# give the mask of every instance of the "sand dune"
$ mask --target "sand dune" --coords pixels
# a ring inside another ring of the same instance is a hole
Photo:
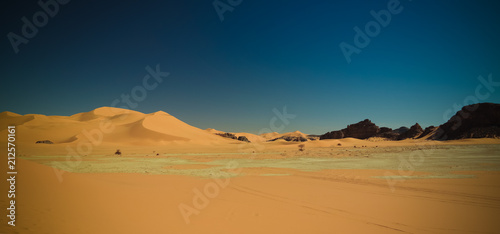
[[[255,134],[242,132],[237,132],[239,133],[233,133],[237,136],[243,136],[247,137],[247,138],[250,142],[254,142],[259,143],[267,141],[267,139],[261,136]]]
[[[185,123],[171,115],[161,111],[149,114],[123,109],[107,107],[102,107],[88,112],[80,113],[70,116],[48,116],[36,114],[19,115],[11,112],[0,112],[0,119],[3,129],[0,129],[0,134],[7,134],[6,125],[13,124],[17,126],[17,137],[16,141],[21,147],[19,153],[26,155],[57,155],[76,154],[72,151],[68,151],[68,146],[75,150],[80,148],[79,155],[94,155],[111,154],[117,149],[125,150],[128,154],[132,153],[141,154],[149,154],[153,151],[187,153],[196,152],[200,153],[225,151],[232,152],[250,152],[268,150],[296,149],[299,143],[280,140],[269,142],[269,140],[281,137],[307,137],[307,135],[299,131],[284,133],[275,132],[258,135],[247,133],[233,133],[237,136],[245,136],[253,143],[249,143],[223,138],[214,134],[223,132],[213,129],[202,130]],[[350,138],[345,139],[302,142],[308,147],[377,147],[428,144],[425,139],[375,142]],[[432,141],[432,144],[499,144],[497,139],[472,140],[472,139],[467,141],[448,141],[444,142]],[[50,145],[34,143],[43,140],[51,140],[54,144]],[[1,138],[0,142],[5,142],[6,138]],[[108,125],[112,126],[110,131],[106,126]],[[92,149],[87,149],[90,142]],[[151,145],[155,148],[151,151]]]
[[[139,145],[162,144],[186,142],[203,144],[220,143],[228,142],[228,140],[208,133],[205,131],[189,125],[166,113],[161,111],[150,114],[145,114],[135,111],[117,108],[107,107],[102,107],[91,111],[77,114],[70,116],[48,116],[35,114],[21,115],[10,112],[4,112],[0,113],[2,126],[5,128],[0,131],[4,134],[7,125],[12,124],[16,125],[18,130],[18,137],[17,141],[26,144],[35,144],[36,141],[45,140],[49,140],[56,144],[75,143],[86,140],[97,131],[103,132],[102,143],[122,143]],[[103,130],[103,126],[110,125],[111,130]]]
[[[260,136],[268,140],[274,139],[280,136],[281,134],[277,132],[272,132],[270,133],[264,133],[260,134]]]
[[[68,116],[20,115],[9,112],[0,112],[1,134],[7,135],[6,124],[15,124],[17,131],[17,169],[19,173],[17,202],[18,224],[14,233],[402,233],[495,233],[499,228],[497,215],[500,208],[497,147],[484,144],[500,144],[500,139],[469,139],[446,141],[436,141],[421,139],[409,139],[398,141],[378,141],[349,138],[295,142],[288,142],[282,139],[271,142],[267,140],[283,137],[308,137],[300,132],[255,134],[245,133],[233,133],[238,136],[246,136],[252,143],[243,142],[214,135],[223,132],[213,129],[200,130],[163,111],[148,114],[116,108],[103,107],[92,111]],[[180,203],[194,206],[203,200],[196,200],[197,191],[216,193],[207,197],[208,205],[189,217],[189,225],[180,211]],[[230,183],[219,188],[215,178],[223,172],[227,175],[229,163],[235,163],[241,171],[230,177]],[[79,146],[102,135],[102,142],[81,154]],[[7,194],[7,180],[0,180],[0,193]],[[51,140],[56,144],[34,144],[38,140]],[[415,161],[417,155],[412,152],[421,153],[425,163]],[[120,158],[113,155],[118,145],[123,154]],[[8,204],[7,196],[0,196],[0,204]],[[0,149],[5,153],[7,144],[0,144]],[[297,145],[305,144],[305,151],[300,151]],[[393,191],[388,181],[396,183]],[[6,222],[6,215],[0,217],[0,221]],[[108,125],[112,126],[113,130],[106,130]]]

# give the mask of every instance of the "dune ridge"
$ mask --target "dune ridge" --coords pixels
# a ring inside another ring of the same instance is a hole
[[[27,144],[35,144],[35,142],[43,140],[48,140],[56,144],[76,143],[90,139],[97,130],[103,134],[102,143],[122,143],[127,144],[142,145],[178,143],[213,144],[227,143],[228,140],[214,135],[185,123],[171,115],[163,111],[147,114],[131,110],[109,107],[101,107],[91,111],[80,113],[69,116],[50,116],[35,114],[20,115],[12,112],[4,112],[0,113],[0,124],[4,127],[0,131],[2,134],[6,134],[8,125],[16,125],[18,132],[18,137],[16,141]],[[103,126],[108,126],[111,130],[108,132],[102,130]]]

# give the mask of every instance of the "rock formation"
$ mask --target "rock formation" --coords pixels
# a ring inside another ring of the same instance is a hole
[[[379,132],[380,128],[369,120],[370,119],[366,119],[362,121],[355,124],[348,125],[347,128],[337,131],[332,131],[320,136],[320,139],[338,139],[350,137],[355,138],[362,139],[366,139],[374,136]]]
[[[226,138],[242,141],[246,142],[250,142],[246,136],[236,136],[235,134],[231,133],[215,133],[215,134]]]
[[[281,136],[283,137],[279,137],[268,141],[275,141],[281,139],[286,140],[284,141],[295,142],[303,142],[308,141],[308,139],[304,137],[300,136]]]
[[[237,140],[246,142],[250,142],[246,136],[239,136]]]
[[[500,104],[486,103],[479,103],[481,104],[476,104],[465,106],[453,116],[446,123],[441,125],[434,135],[432,139],[447,140],[469,138],[495,138],[500,137]]]
[[[401,127],[397,129],[394,129],[393,132],[398,134],[402,134],[409,130],[410,129],[404,126]]]
[[[420,136],[424,131],[421,126],[417,123],[415,125],[411,126],[409,130],[404,132],[399,135],[398,138],[400,140],[411,138],[416,138]]]
[[[367,139],[372,137],[376,137],[385,138],[389,140],[401,140],[411,138],[416,138],[420,136],[424,131],[421,126],[417,123],[410,128],[405,127],[401,127],[397,129],[393,130],[387,127],[379,127],[373,123],[368,119],[362,121],[355,124],[348,125],[347,127],[341,130],[329,132],[324,134],[320,136],[320,139],[340,139],[350,137],[360,139]]]
[[[430,126],[426,128],[425,128],[422,134],[418,137],[417,138],[417,139],[422,138],[429,135],[435,133],[433,132],[439,128],[434,126]]]
[[[237,140],[238,138],[237,136],[231,133],[217,133],[215,134],[223,137]]]

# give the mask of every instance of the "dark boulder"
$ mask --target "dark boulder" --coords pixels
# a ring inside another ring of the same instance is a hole
[[[36,144],[54,144],[52,141],[48,140],[42,140],[40,141],[36,141]]]
[[[246,136],[239,136],[237,140],[246,142],[250,142]]]

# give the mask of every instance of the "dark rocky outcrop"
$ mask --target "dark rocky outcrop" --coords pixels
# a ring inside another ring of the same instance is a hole
[[[246,136],[239,136],[237,140],[246,142],[250,142]]]
[[[393,130],[387,127],[379,127],[367,119],[362,121],[355,124],[348,125],[347,127],[341,130],[329,132],[325,134],[320,136],[320,139],[340,139],[350,137],[360,139],[366,139],[372,137],[376,137],[385,138],[389,140],[401,140],[409,138],[415,138],[420,136],[424,131],[421,126],[417,123],[410,128],[405,127],[401,127],[397,129]]]
[[[422,138],[429,135],[429,134],[433,134],[436,129],[437,131],[438,127],[432,126],[428,126],[430,127],[425,128],[422,134],[418,137],[416,138],[418,139]]]
[[[341,129],[340,131],[334,131],[328,132],[320,136],[319,137],[320,140],[329,139],[341,139],[345,137],[344,132],[343,133]]]
[[[447,140],[469,138],[493,138],[500,137],[500,104],[486,103],[479,103],[481,104],[476,104],[465,106],[452,117],[445,124],[441,125],[434,135],[432,139]]]
[[[246,142],[250,142],[246,136],[236,136],[235,134],[229,133],[217,133],[215,134],[226,138],[242,141]]]
[[[268,141],[275,141],[281,139],[282,139],[289,142],[303,142],[308,141],[308,139],[304,137],[300,136],[284,136],[277,138],[276,138]]]
[[[385,138],[391,140],[397,140],[399,136],[399,133],[395,133],[391,128],[385,127],[381,127],[379,131],[375,136],[376,137]]]
[[[407,127],[403,126],[397,129],[393,130],[393,132],[398,134],[402,134],[408,131],[410,129]]]
[[[388,132],[392,132],[393,130],[391,128],[385,127],[381,127],[378,133],[379,134],[383,134]]]
[[[332,131],[320,136],[320,139],[338,139],[350,137],[355,138],[362,139],[366,139],[374,136],[379,132],[380,128],[369,120],[370,119],[366,119],[362,121],[355,124],[348,125],[347,128],[343,129],[339,131]]]
[[[318,140],[320,139],[320,135],[307,135],[307,139],[311,141]]]
[[[215,134],[223,137],[237,140],[238,138],[237,136],[231,133],[217,133]]]
[[[400,134],[397,133],[391,130],[392,131],[388,132],[378,133],[375,137],[385,138],[389,140],[398,140],[398,139],[400,135]]]
[[[415,125],[411,126],[409,130],[402,133],[398,136],[398,140],[401,140],[411,138],[416,138],[420,136],[424,131],[421,126],[417,123]]]
[[[338,130],[340,131],[334,131],[326,133],[320,136],[320,140],[327,139],[341,139],[345,137],[344,132],[343,134],[342,130]]]
[[[361,139],[366,139],[374,136],[379,132],[380,128],[369,120],[370,119],[366,119],[356,124],[354,124],[348,125],[346,129],[345,130],[345,134],[349,137],[351,137]]]
[[[481,103],[472,105],[465,106],[446,122],[438,127],[431,126],[424,129],[417,123],[409,128],[403,127],[393,130],[386,127],[379,127],[367,119],[358,123],[350,125],[343,129],[326,133],[320,136],[320,139],[340,139],[349,137],[361,139],[366,139],[372,137],[378,137],[385,138],[389,140],[417,139],[427,137],[427,139],[447,140],[469,138],[500,138],[500,104],[488,103]]]
[[[36,144],[54,144],[52,141],[48,140],[42,140],[40,141],[36,141]]]

